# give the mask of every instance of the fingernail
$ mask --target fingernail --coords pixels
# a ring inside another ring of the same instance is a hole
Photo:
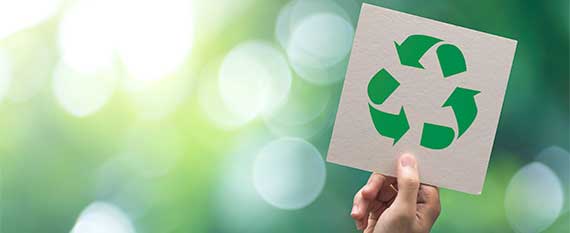
[[[356,214],[357,210],[357,205],[353,205],[352,209],[351,214],[352,215]]]
[[[403,154],[400,159],[400,163],[402,167],[415,167],[415,159],[412,155],[408,154]]]

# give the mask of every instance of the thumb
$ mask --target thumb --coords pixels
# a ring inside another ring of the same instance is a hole
[[[414,156],[410,154],[404,154],[398,159],[397,172],[398,193],[394,203],[407,213],[415,213],[416,209],[416,205],[418,192],[420,183],[416,160]]]

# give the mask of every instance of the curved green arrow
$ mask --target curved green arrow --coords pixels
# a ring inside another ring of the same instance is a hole
[[[379,105],[383,103],[396,89],[400,84],[395,78],[384,69],[379,70],[370,81],[368,85],[368,96],[372,102]]]
[[[444,78],[460,73],[465,72],[466,70],[466,66],[465,59],[460,49],[454,45],[448,44],[443,44],[437,48],[437,53],[441,69],[443,73]]]
[[[455,117],[457,121],[458,129],[458,138],[470,127],[476,117],[478,111],[477,106],[475,102],[474,96],[481,92],[479,91],[457,87],[448,98],[442,106],[443,107],[449,106],[453,109]]]
[[[455,137],[455,134],[452,128],[444,126],[433,124],[428,123],[424,123],[420,144],[426,148],[435,149],[443,149],[449,146],[452,142]]]
[[[424,54],[434,45],[443,40],[425,35],[411,35],[404,40],[401,44],[394,42],[396,47],[399,58],[402,65],[410,66],[422,69],[424,68],[419,61]]]
[[[386,137],[393,138],[394,140],[393,144],[396,144],[403,135],[409,130],[409,125],[405,113],[403,106],[398,114],[392,114],[377,110],[373,106],[369,104],[369,107],[373,123],[378,133]]]

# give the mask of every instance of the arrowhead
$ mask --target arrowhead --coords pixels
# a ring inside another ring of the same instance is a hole
[[[453,107],[463,102],[469,101],[474,98],[474,96],[480,93],[480,91],[479,91],[457,87],[448,98],[442,106],[442,107],[446,107],[448,106]]]
[[[408,123],[404,108],[402,106],[401,108],[398,117],[400,128],[400,129],[394,136],[394,140],[393,145],[395,145],[403,136],[409,129],[409,123]]]
[[[474,96],[481,92],[479,91],[457,87],[445,102],[442,107],[450,106],[453,110],[457,122],[458,130],[458,138],[462,136],[465,131],[469,128],[475,119],[478,111]]]
[[[407,66],[415,67],[417,68],[424,69],[423,65],[419,62],[419,56],[417,59],[415,55],[414,56],[414,51],[411,51],[410,47],[402,46],[403,45],[396,43],[398,42],[394,42],[398,55],[401,64]]]
[[[405,113],[403,106],[398,114],[393,114],[384,112],[376,109],[371,105],[369,103],[369,107],[372,121],[378,133],[383,136],[394,139],[393,145],[397,143],[409,129],[409,125]]]
[[[441,41],[441,39],[435,38],[430,36],[422,35],[411,35],[404,40],[401,44],[394,42],[400,61],[402,65],[414,67],[424,69],[423,65],[419,61],[424,54],[433,46],[437,43]]]

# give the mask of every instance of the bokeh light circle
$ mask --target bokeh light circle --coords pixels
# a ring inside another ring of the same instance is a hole
[[[118,1],[106,0],[79,0],[65,15],[60,26],[59,37],[59,43],[65,62],[73,68],[79,71],[91,71],[104,67],[113,66],[116,53],[126,68],[128,76],[134,79],[147,81],[160,79],[173,73],[183,65],[193,45],[193,8],[190,0],[151,0],[147,1],[125,0]]]
[[[324,187],[326,173],[324,163],[319,152],[313,145],[302,139],[287,137],[275,140],[269,143],[262,148],[259,153],[254,164],[253,173],[254,185],[259,195],[268,203],[278,208],[285,209],[299,209],[311,204],[318,196]]]
[[[70,233],[134,233],[135,229],[128,216],[119,208],[112,204],[104,202],[94,202],[83,210]]]
[[[287,99],[291,84],[291,74],[285,57],[275,48],[270,43],[259,41],[249,41],[241,44],[232,49],[223,60],[220,70],[218,83],[220,94],[224,103],[229,110],[243,119],[250,120],[261,114],[267,114],[274,110],[276,106],[280,106]]]
[[[285,5],[280,11],[276,20],[275,35],[277,40],[283,48],[287,48],[289,43],[290,38],[293,31],[302,20],[309,16],[319,13],[331,13],[342,17],[352,22],[353,20],[341,6],[335,2],[327,0],[313,0],[309,1],[303,0],[295,0]],[[350,0],[340,0],[341,2],[350,4]],[[356,9],[360,9],[357,5]]]
[[[202,70],[200,76],[201,81],[198,90],[198,100],[201,111],[209,121],[219,128],[226,130],[231,130],[243,125],[250,120],[247,116],[241,116],[232,112],[224,103],[220,94],[218,80],[219,64],[213,62],[206,65]]]
[[[287,49],[288,57],[295,72],[308,81],[319,84],[328,84],[337,82],[343,77],[342,74],[338,75],[329,75],[328,69],[339,65],[346,59],[351,48],[354,30],[351,24],[342,17],[328,13],[320,13],[308,17],[299,24],[292,33]]]
[[[535,160],[544,164],[554,171],[554,172],[558,177],[563,185],[565,197],[564,206],[562,212],[564,213],[569,211],[570,207],[570,153],[566,150],[558,146],[550,146],[541,151],[535,158]]]
[[[118,13],[115,4],[110,0],[80,0],[69,9],[64,16],[59,26],[59,34],[58,36],[59,48],[63,56],[63,61],[76,71],[92,73],[100,69],[108,69],[113,65],[114,57],[114,51],[116,44],[116,37],[119,31],[117,27]],[[105,14],[105,18],[100,16]]]
[[[515,231],[519,233],[528,233],[541,232],[550,226],[560,214],[563,203],[563,194],[561,182],[556,175],[550,168],[539,162],[532,162],[519,170],[512,178],[507,188],[505,196],[505,207],[507,219]]]
[[[62,62],[60,62],[54,71],[52,87],[53,93],[58,103],[69,113],[78,117],[83,117],[95,113],[103,107],[111,97],[114,91],[116,84],[115,77],[111,71],[103,71],[92,73],[82,73],[74,70]]]
[[[283,7],[277,19],[275,34],[277,39],[281,45],[287,52],[288,59],[297,74],[308,81],[318,84],[324,85],[340,81],[344,77],[344,73],[348,60],[348,54],[351,48],[354,34],[354,28],[349,17],[342,7],[333,2],[323,1],[315,0],[317,1],[295,1]]]
[[[17,32],[34,26],[49,18],[55,14],[61,5],[62,0],[43,0],[39,1],[35,0],[20,0],[16,1],[0,1],[0,40]]]
[[[329,13],[319,13],[307,17],[296,27],[291,36],[287,49],[288,54],[290,59],[312,67],[324,66],[329,67],[343,60],[348,54],[351,48],[354,30],[351,24],[345,19],[337,15]]]
[[[130,77],[141,80],[154,80],[159,79],[176,71],[185,61],[193,45],[193,29],[194,25],[192,1],[188,0],[151,0],[145,1],[129,0],[125,0],[120,3],[123,9],[124,15],[118,23],[124,29],[119,33],[118,42],[118,52],[121,59],[126,66]]]

